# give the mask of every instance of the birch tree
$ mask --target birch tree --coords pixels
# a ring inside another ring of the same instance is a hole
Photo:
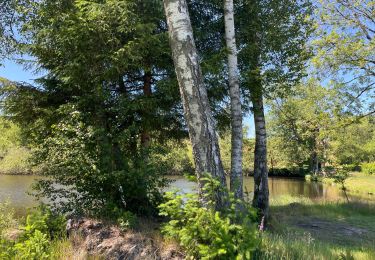
[[[251,102],[253,107],[256,142],[254,156],[254,193],[253,206],[260,210],[260,215],[267,220],[269,213],[269,201],[267,155],[267,141],[266,122],[264,108],[264,97],[270,97],[274,98],[285,96],[300,80],[305,75],[304,70],[306,59],[310,56],[305,45],[311,32],[311,23],[308,18],[311,13],[311,4],[309,0],[298,1],[288,0],[239,0],[237,5],[238,29],[237,36],[241,49],[238,55],[245,103]]]
[[[231,166],[230,185],[230,189],[234,194],[235,198],[243,198],[243,186],[242,163],[242,117],[240,93],[238,67],[237,50],[235,36],[234,11],[233,0],[225,0],[224,3],[225,38],[228,51],[228,64],[229,86],[229,92],[231,103]]]
[[[187,4],[185,0],[163,0],[169,31],[171,49],[180,90],[184,111],[185,119],[187,124],[192,145],[197,176],[200,192],[202,192],[202,174],[207,173],[211,174],[214,178],[218,179],[223,187],[227,185],[221,160],[215,124],[210,108],[206,89],[204,85],[197,52],[194,40]],[[216,206],[219,210],[225,203],[225,194],[221,191],[216,191]]]

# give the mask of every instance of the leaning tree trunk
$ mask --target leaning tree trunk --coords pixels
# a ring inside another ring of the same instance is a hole
[[[234,194],[235,198],[243,199],[243,186],[242,163],[242,116],[239,81],[238,69],[237,50],[235,36],[234,11],[233,0],[224,0],[224,7],[225,33],[226,44],[228,49],[228,63],[229,85],[229,90],[231,102],[231,164],[230,185],[230,189]]]
[[[254,114],[254,118],[256,138],[255,150],[254,171],[254,191],[253,206],[259,209],[262,220],[262,222],[266,222],[269,216],[269,195],[268,180],[267,157],[267,143],[266,128],[264,112],[262,91],[261,87],[252,93],[252,99]]]
[[[200,67],[187,5],[185,0],[163,0],[169,31],[170,41],[175,68],[183,104],[185,119],[188,127],[190,139],[192,144],[194,156],[197,177],[201,195],[203,184],[201,178],[203,173],[208,173],[220,181],[222,187],[226,187],[226,181],[221,159],[215,125],[212,115],[207,95],[207,91],[203,83],[203,79]],[[215,194],[216,207],[219,209],[226,205],[226,196],[225,192],[221,190],[217,190]]]

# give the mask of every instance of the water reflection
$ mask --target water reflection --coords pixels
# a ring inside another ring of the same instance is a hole
[[[269,178],[269,182],[270,198],[275,198],[282,195],[300,196],[315,200],[335,201],[345,199],[344,193],[336,186],[328,185],[321,183],[311,182],[307,182],[300,178],[283,178],[273,177]],[[181,190],[182,193],[188,193],[192,192],[196,189],[197,185],[194,183],[189,181],[182,177],[176,176],[170,176],[169,178],[173,180],[172,187]],[[254,179],[251,177],[244,177],[244,190],[250,193],[254,192]],[[354,194],[349,197],[354,200],[360,199],[363,200],[371,200],[375,199],[375,197],[370,195],[364,195],[360,197],[355,196]]]
[[[12,208],[16,209],[16,213],[22,215],[26,208],[30,208],[36,206],[37,203],[33,197],[26,193],[30,190],[34,181],[38,177],[32,176],[22,176],[4,175],[0,175],[0,202],[9,201]]]

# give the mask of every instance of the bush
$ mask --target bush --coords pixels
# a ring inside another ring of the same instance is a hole
[[[345,186],[346,179],[347,180],[350,176],[349,171],[344,168],[342,169],[338,169],[336,170],[336,174],[331,177],[333,178],[335,183],[339,184],[341,189],[344,191],[348,190],[347,189]]]
[[[342,168],[344,168],[349,171],[353,171],[358,172],[362,171],[362,169],[360,165],[356,164],[346,164],[342,166],[344,167]]]
[[[289,169],[285,168],[274,168],[269,170],[269,176],[287,177],[290,177],[301,176],[301,174],[299,172],[293,171]]]
[[[322,178],[317,175],[314,174],[314,175],[309,174],[305,176],[305,180],[307,181],[314,182],[318,182],[322,181]]]
[[[361,165],[362,172],[366,173],[364,174],[368,174],[370,175],[375,174],[375,162],[370,162],[372,163],[365,163]]]
[[[16,259],[33,260],[51,259],[49,257],[50,248],[49,250],[50,241],[47,238],[47,234],[42,233],[40,230],[35,230],[33,234],[29,235],[28,239],[19,243],[15,244],[14,249],[14,254]]]
[[[65,218],[62,216],[53,214],[50,210],[45,207],[41,207],[36,211],[30,214],[26,218],[25,225],[20,228],[24,233],[18,237],[16,241],[9,241],[0,237],[0,259],[25,259],[29,260],[50,259],[51,247],[51,241],[54,239],[59,239],[65,236]]]
[[[160,214],[171,219],[162,227],[162,232],[166,235],[177,240],[186,251],[188,256],[195,259],[251,259],[252,252],[257,248],[259,241],[255,222],[256,216],[256,211],[244,204],[239,205],[244,209],[240,216],[236,214],[235,207],[241,202],[231,199],[231,207],[222,212],[214,211],[213,202],[207,190],[214,190],[206,184],[205,188],[205,199],[208,206],[204,207],[201,204],[198,195],[190,194],[185,197],[174,192],[167,192],[165,198],[168,201],[160,205]],[[211,180],[206,182],[210,185],[213,183]]]
[[[117,220],[119,226],[121,230],[121,231],[126,232],[127,230],[135,228],[138,224],[138,220],[136,215],[131,212],[125,210]]]
[[[26,238],[32,235],[37,231],[41,231],[42,233],[47,235],[49,239],[53,239],[57,237],[61,237],[65,235],[66,220],[64,216],[58,214],[54,214],[50,209],[43,205],[38,208],[38,210],[33,212],[26,217],[26,225],[21,228],[25,231],[24,236]]]

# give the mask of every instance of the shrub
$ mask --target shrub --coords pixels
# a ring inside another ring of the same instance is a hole
[[[20,127],[8,119],[0,115],[0,174],[4,173],[9,174],[22,174],[30,172],[30,166],[28,162],[30,155],[30,150],[22,146],[21,139],[21,131]]]
[[[344,166],[343,164],[343,168],[347,169],[349,171],[353,171],[358,172],[362,171],[362,169],[360,165],[356,164],[345,164]]]
[[[366,173],[364,174],[368,174],[370,175],[375,174],[375,162],[370,162],[372,163],[365,163],[361,165],[362,172]]]
[[[311,175],[309,174],[305,176],[305,179],[306,181],[317,182],[321,181],[321,177],[320,179],[319,176],[315,175]]]
[[[255,210],[243,204],[239,207],[243,208],[242,214],[238,215],[235,209],[240,202],[235,201],[231,195],[231,207],[221,212],[215,211],[213,205],[213,201],[210,199],[212,195],[207,191],[214,190],[206,185],[204,188],[206,194],[204,198],[207,202],[207,206],[203,207],[197,195],[193,194],[186,195],[186,197],[175,192],[169,192],[165,194],[166,202],[160,205],[160,214],[169,218],[169,221],[162,227],[162,232],[166,235],[177,240],[186,251],[187,255],[192,258],[203,259],[250,259],[253,251],[257,248],[259,241],[255,222],[256,214]],[[210,185],[216,183],[211,180],[206,182]]]
[[[124,211],[121,216],[117,219],[118,224],[121,230],[122,231],[124,232],[130,229],[131,229],[135,228],[138,224],[138,220],[136,215],[129,211]]]
[[[33,212],[26,217],[25,225],[20,228],[24,233],[14,241],[8,241],[0,237],[0,259],[25,259],[29,260],[50,259],[51,245],[51,240],[55,239],[59,239],[65,236],[64,229],[65,231],[65,218],[62,216],[53,214],[47,207],[42,206],[38,210]]]
[[[348,190],[347,189],[345,185],[346,180],[350,177],[348,170],[344,169],[337,169],[336,174],[331,177],[333,178],[335,183],[339,184],[341,189],[344,191]]]
[[[57,237],[61,237],[65,235],[66,220],[64,216],[58,214],[54,214],[50,209],[43,205],[35,211],[30,214],[26,217],[26,225],[21,228],[25,231],[24,235],[26,238],[34,234],[37,230],[48,236],[48,238],[53,239]]]
[[[286,168],[271,168],[269,171],[269,176],[286,176],[284,177],[288,176],[292,176],[294,175],[292,171]]]
[[[29,235],[28,239],[27,239],[14,245],[14,254],[16,259],[32,260],[36,260],[49,259],[49,251],[50,251],[49,247],[50,243],[47,237],[47,234],[42,233],[40,230],[35,230],[33,234]]]

